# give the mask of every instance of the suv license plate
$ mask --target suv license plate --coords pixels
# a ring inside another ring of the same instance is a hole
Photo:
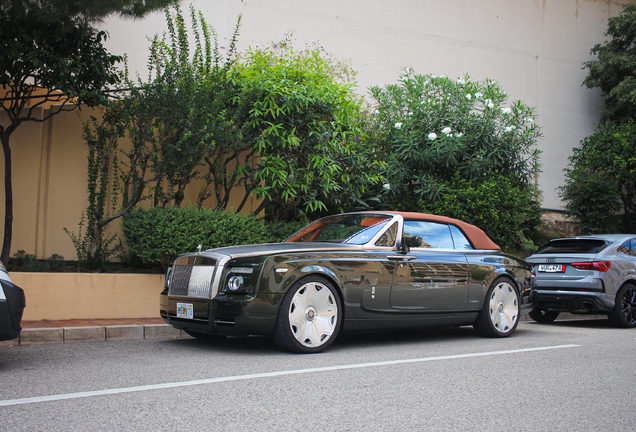
[[[185,303],[177,303],[177,317],[180,318],[193,319],[193,304]]]
[[[543,272],[562,272],[566,269],[564,264],[542,264],[544,265],[539,265],[538,270],[538,271]]]

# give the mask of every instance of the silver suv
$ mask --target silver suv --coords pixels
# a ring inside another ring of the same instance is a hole
[[[618,327],[636,327],[636,234],[611,234],[574,237],[552,240],[525,260],[533,265],[537,299],[537,305],[529,315],[535,321],[544,323],[554,321],[561,311],[579,314],[607,314],[612,324]]]

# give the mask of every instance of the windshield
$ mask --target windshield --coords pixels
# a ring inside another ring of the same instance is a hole
[[[372,214],[352,214],[348,215],[340,215],[324,218],[317,221],[300,230],[284,242],[325,242],[342,243],[360,245],[366,244],[391,220],[391,216]]]
[[[562,240],[556,240],[552,241],[535,252],[535,254],[574,253],[581,253],[596,254],[605,248],[606,242],[602,240],[594,239],[566,239]]]

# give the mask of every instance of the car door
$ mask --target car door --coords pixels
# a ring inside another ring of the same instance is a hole
[[[469,268],[467,260],[461,249],[463,245],[455,246],[449,225],[442,223],[423,221],[404,221],[404,234],[422,237],[422,247],[413,247],[407,255],[407,259],[399,262],[395,269],[390,296],[390,307],[396,309],[405,309],[431,312],[452,311],[465,309],[468,294],[469,280]]]

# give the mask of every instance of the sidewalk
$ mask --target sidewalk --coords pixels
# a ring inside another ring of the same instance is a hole
[[[19,338],[7,341],[0,341],[0,347],[9,346],[44,344],[58,344],[65,343],[157,339],[170,339],[191,338],[187,334],[168,325],[160,318],[123,318],[121,319],[86,319],[66,320],[22,321],[21,325],[23,329]]]

